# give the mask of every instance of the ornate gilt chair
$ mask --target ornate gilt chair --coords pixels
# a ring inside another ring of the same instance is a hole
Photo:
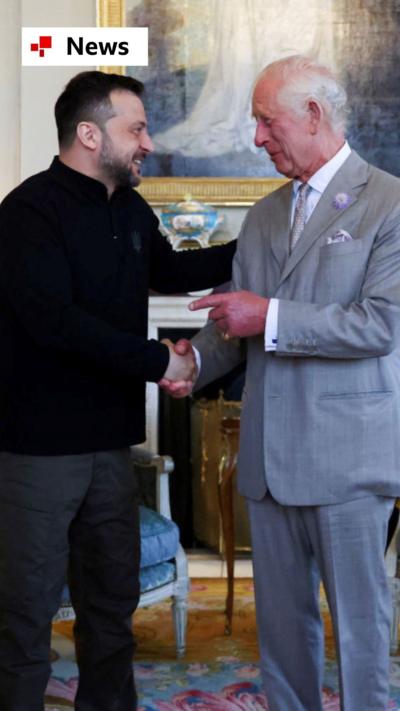
[[[187,560],[186,555],[179,541],[179,530],[171,518],[169,494],[169,474],[175,469],[172,457],[155,455],[139,447],[132,447],[132,463],[144,494],[145,503],[153,506],[140,505],[141,562],[140,573],[140,584],[141,592],[139,607],[145,607],[167,598],[172,598],[172,610],[176,640],[177,656],[181,657],[185,653],[187,618],[187,601],[189,586]],[[70,602],[68,586],[65,586],[59,611],[53,621],[74,619],[74,611]],[[148,484],[152,473],[155,480],[155,496]]]

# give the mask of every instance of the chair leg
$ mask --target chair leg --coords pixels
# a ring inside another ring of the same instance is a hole
[[[174,596],[172,604],[172,608],[176,643],[177,655],[178,659],[184,655],[186,647],[187,612],[188,605],[187,604],[187,597]]]
[[[186,647],[186,638],[187,618],[189,583],[187,557],[180,543],[175,557],[176,567],[176,572],[177,576],[175,588],[175,593],[173,596],[172,608],[177,654],[178,658],[184,655]]]

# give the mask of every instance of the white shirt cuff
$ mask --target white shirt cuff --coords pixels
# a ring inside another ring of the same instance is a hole
[[[201,357],[200,353],[196,347],[192,345],[196,362],[197,369],[198,371],[197,376],[199,375],[201,367]]]
[[[277,347],[278,323],[279,299],[271,298],[269,304],[266,321],[265,330],[264,340],[265,346],[265,351],[269,352],[276,351]]]

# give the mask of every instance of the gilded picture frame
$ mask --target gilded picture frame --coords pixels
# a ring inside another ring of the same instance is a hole
[[[285,182],[283,178],[252,178],[206,177],[144,177],[140,186],[139,191],[151,205],[163,205],[181,200],[186,196],[217,206],[251,206],[255,202],[279,187]],[[97,0],[97,23],[99,27],[123,27],[126,23],[126,11],[125,0]],[[125,74],[125,67],[107,67],[101,66],[102,71]]]
[[[236,49],[240,38],[245,52],[254,47],[263,52],[262,66],[279,57],[282,32],[285,37],[285,53],[309,53],[311,39],[320,61],[334,67],[348,94],[349,111],[346,134],[351,147],[369,162],[395,175],[399,175],[400,134],[398,128],[400,101],[398,94],[398,38],[400,23],[397,0],[385,0],[385,12],[375,3],[365,0],[356,5],[352,0],[289,0],[285,3],[267,3],[263,0],[228,2],[216,0],[214,6],[224,12],[235,8],[236,26],[240,22],[239,33],[231,44]],[[208,37],[215,44],[215,28],[222,28],[221,34],[231,39],[226,23],[205,21],[205,8],[211,4],[211,0],[204,3],[198,0],[185,4],[175,0],[155,4],[155,13],[151,14],[153,0],[98,0],[98,25],[104,26],[145,25],[158,40],[150,48],[153,53],[149,68],[154,74],[158,72],[165,58],[165,49],[175,51],[181,28],[185,27],[184,39],[193,42],[194,28],[198,34],[195,72],[186,65],[184,53],[175,62],[174,71],[179,64],[184,87],[190,73],[195,76],[190,86],[189,107],[197,100],[200,83],[206,72],[203,60]],[[231,169],[232,163],[221,154],[221,169],[216,171],[207,159],[192,169],[188,160],[187,168],[180,163],[183,152],[171,150],[171,162],[159,163],[159,153],[152,157],[153,175],[171,176],[145,179],[141,190],[154,205],[177,201],[187,194],[216,205],[249,205],[280,185],[283,181],[274,176],[273,167],[261,161],[255,171],[251,160],[243,172],[240,156],[236,169]],[[163,115],[156,101],[147,108],[160,113],[156,131],[168,134],[170,127],[179,132],[182,119],[176,119],[175,103],[180,106],[179,84],[171,74],[168,78],[169,92],[163,104],[168,119],[162,127]],[[233,66],[234,56],[228,55],[229,65],[224,74],[236,77],[232,86],[221,83],[218,95],[223,101],[232,88],[235,101],[248,88],[247,77],[254,77],[254,71],[239,72],[237,66]],[[164,73],[159,83],[146,81],[150,99],[153,91],[163,90]],[[164,26],[169,45],[159,46],[160,31]],[[197,8],[198,15],[187,24],[188,8]],[[246,113],[241,103],[234,128],[241,116],[246,121]],[[186,138],[193,141],[192,123],[187,129]],[[175,9],[175,16],[164,12],[168,5]],[[141,9],[132,16],[131,2]],[[265,27],[269,27],[268,42],[264,42]],[[249,44],[249,37],[257,36],[259,41]],[[183,13],[187,13],[180,25],[176,22]],[[200,129],[207,138],[208,134],[200,122]],[[244,15],[251,5],[253,14]],[[250,147],[251,139],[246,138],[246,146]],[[236,78],[246,78],[240,85]],[[254,177],[231,177],[240,174]],[[196,175],[203,177],[177,177]],[[287,41],[295,44],[289,47]],[[217,178],[210,175],[224,175]]]

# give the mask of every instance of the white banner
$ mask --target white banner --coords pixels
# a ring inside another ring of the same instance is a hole
[[[108,66],[148,66],[148,28],[118,28],[62,27],[28,28],[24,27],[22,31],[22,66],[95,66],[99,65]]]

